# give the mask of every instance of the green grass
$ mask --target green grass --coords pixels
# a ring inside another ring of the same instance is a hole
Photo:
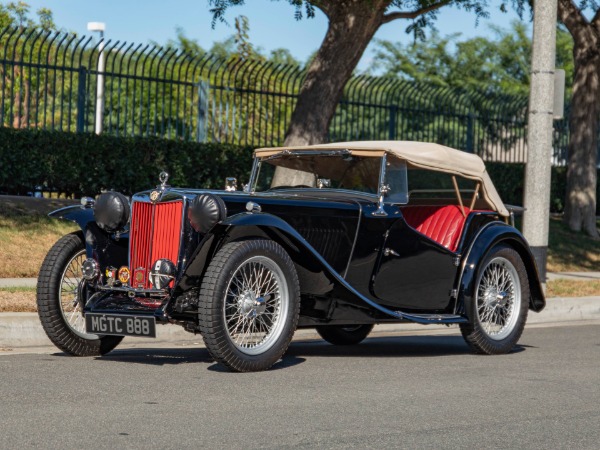
[[[0,287],[0,296],[4,293],[34,293],[36,292],[36,288],[34,287]]]

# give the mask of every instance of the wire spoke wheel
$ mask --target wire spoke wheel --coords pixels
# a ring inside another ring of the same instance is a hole
[[[460,324],[461,332],[466,342],[476,353],[489,354],[504,354],[510,352],[515,346],[523,331],[527,317],[530,293],[527,271],[519,253],[514,248],[504,245],[498,245],[491,250],[489,254],[481,263],[481,268],[478,272],[474,290],[471,295],[466,297],[465,306],[469,319],[469,323]]]
[[[516,324],[521,304],[521,289],[519,277],[515,268],[508,260],[502,257],[496,257],[490,261],[482,273],[476,296],[478,319],[484,331],[492,340],[502,340],[512,332]]]
[[[289,295],[282,270],[270,259],[263,256],[256,256],[242,263],[233,275],[227,289],[224,305],[224,316],[228,335],[232,342],[240,351],[249,355],[259,354],[269,349],[281,334],[283,327],[282,317],[286,317],[289,300]]]
[[[213,258],[205,274],[200,292],[199,307],[199,325],[206,347],[215,359],[235,371],[242,372],[266,370],[282,358],[291,340],[298,321],[299,311],[299,284],[295,267],[289,256],[279,244],[264,238],[227,243]]]

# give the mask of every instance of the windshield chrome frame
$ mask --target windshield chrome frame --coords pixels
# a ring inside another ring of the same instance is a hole
[[[389,186],[385,185],[386,168],[387,162],[387,153],[384,153],[381,158],[381,162],[379,178],[378,189],[378,208],[371,215],[378,216],[386,216],[388,215],[384,208],[384,198],[389,190]]]
[[[351,155],[352,153],[349,149],[337,150],[325,150],[321,151],[307,150],[284,150],[273,155],[261,158],[255,156],[254,158],[249,181],[249,194],[256,194],[256,183],[258,178],[260,167],[262,163],[281,156],[301,156],[310,155],[333,156],[338,156]],[[378,199],[378,209],[372,214],[377,215],[388,215],[383,208],[384,196],[390,190],[385,183],[387,157],[387,153],[383,153],[381,160],[377,194],[371,194]],[[352,190],[343,190],[349,192],[360,192]]]

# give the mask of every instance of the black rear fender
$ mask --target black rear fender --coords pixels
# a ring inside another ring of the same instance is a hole
[[[482,229],[466,252],[463,262],[458,291],[462,293],[464,300],[472,297],[475,293],[479,264],[493,247],[499,244],[505,244],[515,249],[521,257],[526,268],[529,282],[530,291],[529,308],[538,313],[544,308],[546,303],[535,260],[525,239],[519,231],[512,227],[501,222],[492,222]]]

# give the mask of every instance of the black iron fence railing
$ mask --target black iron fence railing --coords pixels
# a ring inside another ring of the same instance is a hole
[[[5,127],[46,129],[76,132],[100,132],[118,136],[156,136],[173,139],[265,146],[282,144],[305,73],[301,67],[238,58],[222,59],[207,55],[191,55],[173,48],[108,40],[93,41],[91,37],[25,28],[0,29],[0,125]],[[366,139],[393,139],[431,141],[479,154],[487,161],[525,162],[527,149],[526,139],[527,98],[445,88],[389,78],[360,75],[352,78],[347,85],[329,131],[330,141]],[[555,121],[554,164],[564,164],[568,139],[567,120]]]

